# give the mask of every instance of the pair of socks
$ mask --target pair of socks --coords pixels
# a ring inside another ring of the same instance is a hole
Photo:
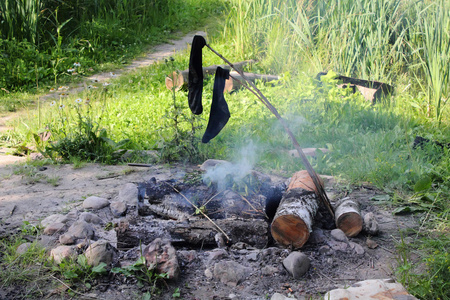
[[[227,123],[230,117],[230,113],[223,93],[225,85],[225,81],[229,78],[229,70],[218,67],[216,71],[213,92],[213,96],[208,124],[202,139],[202,143],[207,143],[212,139],[219,134],[219,133]],[[202,49],[206,44],[205,39],[201,36],[196,35],[194,37],[191,49],[189,67],[188,90],[188,100],[189,106],[193,114],[199,115],[203,112],[202,99],[203,80],[202,59]]]

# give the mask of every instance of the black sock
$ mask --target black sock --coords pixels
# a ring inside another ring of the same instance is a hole
[[[202,62],[202,48],[207,44],[203,36],[195,35],[192,42],[189,65],[188,88],[188,100],[189,106],[193,114],[199,115],[203,112],[202,101],[203,77]]]
[[[215,79],[213,92],[213,96],[210,113],[210,117],[208,123],[207,128],[203,136],[202,141],[203,143],[207,143],[217,135],[223,128],[227,123],[230,117],[230,113],[227,104],[225,100],[224,95],[225,80],[229,78],[229,70],[223,69],[220,67],[218,67],[215,74]]]

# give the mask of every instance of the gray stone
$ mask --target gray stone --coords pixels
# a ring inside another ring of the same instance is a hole
[[[319,253],[323,255],[332,255],[334,253],[333,249],[330,248],[330,246],[326,245],[319,247]]]
[[[71,245],[75,243],[76,242],[76,238],[72,235],[67,233],[60,236],[59,239],[60,244],[65,245]]]
[[[45,250],[49,250],[52,248],[57,244],[58,238],[54,236],[42,235],[41,235],[37,241],[40,247],[47,249]]]
[[[331,232],[331,236],[336,240],[338,241],[347,243],[348,241],[348,239],[344,232],[340,229],[333,229]]]
[[[277,271],[279,271],[277,267],[271,266],[266,266],[261,269],[261,271],[262,275],[267,276],[272,276],[277,273],[279,272]]]
[[[117,201],[113,202],[112,202],[110,206],[111,212],[113,215],[113,216],[117,218],[125,215],[127,211],[127,204],[123,202]]]
[[[365,253],[364,248],[360,245],[356,243],[352,242],[349,242],[349,246],[353,249],[355,253],[359,255],[363,255]]]
[[[192,250],[178,250],[177,253],[177,257],[186,264],[188,264],[198,259],[197,252],[198,251]]]
[[[400,284],[391,279],[374,279],[362,281],[355,283],[351,286],[344,289],[338,289],[332,290],[326,293],[323,297],[323,299],[335,300],[346,299],[387,299],[418,300],[414,296],[410,295],[404,287]]]
[[[206,268],[204,273],[205,275],[208,279],[212,279],[213,278],[213,274],[211,270],[208,268]]]
[[[308,270],[310,266],[310,261],[308,257],[304,254],[300,252],[296,251],[294,251],[287,257],[283,260],[283,265],[290,274],[296,279],[298,279],[305,274]]]
[[[82,220],[80,220],[72,224],[67,233],[77,239],[82,239],[84,238],[93,239],[95,235],[94,229],[93,229],[92,225]]]
[[[331,240],[327,241],[327,244],[335,251],[347,252],[348,247],[349,249],[348,243],[336,241],[334,240]]]
[[[157,238],[144,249],[142,254],[146,260],[147,267],[156,266],[157,272],[161,274],[166,273],[169,279],[173,279],[174,280],[178,279],[180,271],[175,249],[168,240],[162,240],[161,238]]]
[[[253,252],[249,252],[251,253],[247,255],[246,258],[249,261],[257,261],[259,256],[259,251],[251,251]]]
[[[103,220],[101,218],[94,214],[89,212],[83,212],[79,217],[78,221],[79,220],[84,221],[88,223],[95,224],[103,224]]]
[[[324,234],[323,230],[319,228],[314,228],[308,240],[308,242],[314,244],[318,244],[322,243],[326,241],[326,237]]]
[[[103,208],[109,205],[109,201],[107,199],[95,196],[93,196],[86,198],[83,202],[83,208],[95,210]]]
[[[28,251],[28,250],[32,245],[32,243],[28,242],[24,243],[23,243],[17,247],[16,252],[16,253],[20,255],[23,254]]]
[[[210,251],[207,259],[207,263],[208,265],[215,261],[223,258],[228,257],[228,252],[224,249],[215,249],[211,251]]]
[[[65,227],[65,223],[59,222],[54,222],[56,223],[52,223],[45,227],[44,232],[44,234],[49,235],[53,235],[56,233],[61,233],[64,231]]]
[[[369,249],[374,249],[378,247],[378,245],[375,241],[368,238],[366,240],[366,244]]]
[[[275,293],[271,298],[271,300],[293,300],[293,299],[295,300],[295,298],[290,298],[278,293]]]
[[[271,260],[273,256],[278,257],[281,255],[279,254],[283,251],[279,248],[275,247],[271,247],[261,250],[260,254],[262,259],[267,260]]]
[[[84,253],[87,259],[88,264],[92,266],[96,266],[103,262],[109,266],[113,262],[114,258],[117,254],[117,250],[108,242],[103,240],[100,240],[95,242],[88,247]]]
[[[75,259],[78,255],[77,250],[76,252],[76,247],[72,246],[59,246],[51,250],[50,257],[53,258],[54,262],[58,264],[62,262],[65,259]]]
[[[40,222],[42,227],[46,228],[48,226],[51,224],[56,223],[65,223],[67,220],[66,216],[61,214],[54,214],[45,218]]]
[[[251,272],[251,268],[242,266],[243,265],[233,261],[220,261],[214,265],[214,269],[213,273],[215,278],[219,280],[226,285],[234,287],[241,283],[249,276]]]
[[[127,204],[136,206],[137,205],[138,197],[138,189],[136,184],[130,183],[126,183],[119,192],[118,196],[117,197],[117,201]]]
[[[363,228],[365,232],[371,235],[377,235],[379,232],[379,226],[374,214],[372,212],[368,212],[370,213],[365,214],[364,219]]]

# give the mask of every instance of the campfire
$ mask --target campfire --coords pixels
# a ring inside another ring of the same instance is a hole
[[[184,246],[196,249],[201,248],[220,248],[241,242],[260,249],[272,245],[300,249],[308,240],[313,228],[331,229],[336,226],[350,237],[355,236],[362,230],[363,222],[357,202],[348,197],[341,199],[334,204],[336,220],[330,220],[328,211],[318,200],[312,180],[307,171],[298,172],[289,180],[264,174],[226,161],[214,160],[207,160],[201,167],[202,172],[183,180],[168,180],[158,181],[154,178],[138,185],[138,197],[136,213],[131,218],[121,221],[117,229],[117,241],[119,249],[129,249],[142,244],[147,244],[157,238],[168,239],[173,245]]]

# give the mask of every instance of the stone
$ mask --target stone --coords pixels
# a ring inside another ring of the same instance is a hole
[[[253,251],[249,253],[246,257],[247,260],[250,261],[257,261],[259,256],[259,251]]]
[[[316,244],[320,244],[326,241],[326,237],[322,229],[318,228],[314,228],[308,240],[309,243]]]
[[[127,204],[123,202],[117,201],[110,203],[110,209],[113,216],[117,218],[125,215],[127,211]]]
[[[41,247],[47,250],[51,250],[54,246],[56,246],[58,239],[57,237],[53,236],[44,235],[40,235],[37,241],[37,242],[39,245]]]
[[[319,250],[318,250],[321,255],[326,255],[328,256],[333,254],[334,252],[332,248],[331,250],[331,247],[327,245],[324,245],[320,247]]]
[[[283,295],[279,293],[276,293],[272,295],[271,300],[287,300],[291,299],[290,300],[294,299],[295,300],[295,298],[290,298]]]
[[[303,253],[296,251],[295,251],[291,253],[283,260],[283,265],[290,275],[291,274],[294,278],[294,279],[298,279],[305,274],[308,270],[310,266],[310,261],[308,257]]]
[[[62,233],[65,228],[65,223],[59,222],[54,222],[56,223],[52,223],[45,227],[44,232],[42,232],[46,235],[53,235],[56,233]]]
[[[348,239],[344,232],[340,229],[333,229],[331,232],[331,234],[332,238],[338,241],[347,243],[348,241]]]
[[[24,243],[23,243],[17,247],[16,252],[16,253],[20,255],[23,254],[28,251],[28,250],[32,245],[32,243],[28,242]]]
[[[335,251],[347,252],[348,247],[348,243],[341,242],[333,240],[329,240],[328,242],[327,240],[327,244]]]
[[[211,270],[208,268],[206,268],[204,273],[205,275],[208,279],[212,279],[213,278],[213,274]]]
[[[349,246],[352,248],[355,253],[359,255],[363,255],[365,253],[364,248],[360,245],[356,243],[352,242],[349,242]]]
[[[200,164],[200,169],[204,171],[207,171],[213,169],[218,165],[226,164],[230,164],[230,162],[224,160],[212,159],[207,159],[201,166]]]
[[[59,246],[53,249],[52,249],[50,253],[50,257],[54,260],[54,262],[58,264],[62,262],[65,259],[70,259],[75,260],[78,255],[77,250],[76,252],[76,247],[72,246]]]
[[[88,209],[97,210],[105,207],[109,205],[109,201],[107,199],[95,196],[90,196],[83,201],[83,208]]]
[[[188,264],[198,259],[197,252],[198,251],[192,250],[178,250],[177,252],[177,256],[184,264]]]
[[[132,183],[126,183],[121,189],[116,199],[116,201],[131,205],[136,206],[138,201],[138,189],[136,184]]]
[[[378,247],[378,244],[374,241],[368,238],[366,240],[366,244],[369,249],[374,249]]]
[[[66,216],[65,216],[61,214],[54,214],[45,218],[40,222],[42,227],[46,228],[48,226],[51,224],[56,223],[65,223],[67,220]]]
[[[358,282],[354,284],[350,287],[343,289],[335,289],[328,292],[324,295],[324,299],[332,300],[349,299],[347,300],[366,299],[383,299],[388,300],[392,299],[403,300],[418,300],[414,296],[410,295],[402,285],[398,283],[391,279],[377,279],[373,280],[367,280]]]
[[[100,240],[95,242],[88,247],[84,253],[86,257],[88,264],[92,266],[97,266],[102,262],[109,266],[111,265],[118,251],[108,242],[104,240]]]
[[[180,270],[177,257],[175,248],[171,245],[170,241],[161,239],[162,238],[157,238],[145,248],[142,255],[145,257],[146,261],[147,267],[155,267],[158,273],[161,274],[166,273],[169,279],[177,280],[180,273]]]
[[[92,225],[82,220],[78,220],[70,226],[67,232],[67,233],[77,239],[85,239],[83,238],[93,239],[95,235],[94,229],[93,229]]]
[[[214,269],[213,273],[215,278],[219,280],[223,283],[229,286],[234,287],[241,283],[249,276],[251,272],[251,268],[245,267],[241,264],[233,261],[220,261],[214,265]]]
[[[272,276],[277,273],[279,272],[277,271],[279,271],[277,267],[271,266],[266,266],[261,269],[261,271],[262,275],[267,276]]]
[[[59,239],[60,244],[65,245],[71,245],[75,243],[76,242],[76,238],[72,235],[67,233],[60,236]]]
[[[370,213],[365,214],[363,221],[363,230],[367,233],[371,235],[377,235],[379,232],[379,226],[374,214],[372,212],[368,212]]]
[[[84,212],[79,216],[78,220],[84,221],[88,223],[95,224],[103,224],[103,220],[101,218],[94,214],[89,212]]]
[[[220,249],[215,249],[209,252],[208,258],[207,259],[207,263],[208,265],[212,263],[213,261],[218,260],[223,258],[228,257],[228,252],[224,249],[218,248]]]

